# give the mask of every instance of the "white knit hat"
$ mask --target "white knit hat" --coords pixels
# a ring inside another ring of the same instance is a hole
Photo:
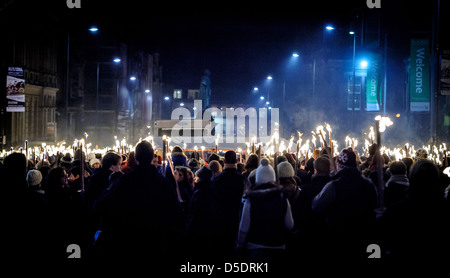
[[[279,163],[277,167],[278,173],[280,178],[285,178],[292,177],[295,175],[294,170],[291,164],[287,161],[282,161],[284,162]]]
[[[258,185],[266,183],[272,183],[276,181],[276,177],[274,169],[269,164],[269,160],[265,158],[261,159],[261,164],[256,170],[256,176],[255,181],[256,185]]]
[[[28,186],[35,186],[40,184],[42,180],[42,175],[40,171],[38,170],[33,169],[28,171],[26,181],[27,179]]]

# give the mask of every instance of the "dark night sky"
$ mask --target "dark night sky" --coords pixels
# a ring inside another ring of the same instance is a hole
[[[352,23],[358,10],[368,13],[372,12],[366,5],[366,0],[336,1],[277,1],[270,3],[259,1],[185,1],[181,2],[163,1],[153,1],[81,0],[83,8],[70,10],[66,7],[65,0],[51,0],[47,2],[15,0],[15,4],[23,6],[23,9],[32,12],[35,8],[54,10],[53,14],[63,19],[66,28],[84,28],[92,24],[98,25],[101,30],[100,35],[109,36],[140,45],[151,52],[160,52],[163,69],[163,82],[175,85],[184,89],[197,88],[204,70],[210,68],[213,91],[217,94],[241,94],[262,82],[269,73],[274,75],[282,70],[283,64],[295,49],[305,56],[306,60],[315,47],[313,43],[320,38],[323,27],[328,22],[346,28]],[[391,39],[392,47],[400,46],[401,51],[408,51],[408,29],[426,29],[431,27],[429,21],[431,14],[430,1],[393,1],[381,0],[383,21],[391,32],[397,32]],[[25,6],[26,2],[33,3]]]

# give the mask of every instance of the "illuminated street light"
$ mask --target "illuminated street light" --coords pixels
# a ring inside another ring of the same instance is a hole
[[[364,60],[363,61],[362,60],[360,64],[361,68],[365,69],[366,67],[367,69],[368,63],[368,62]]]

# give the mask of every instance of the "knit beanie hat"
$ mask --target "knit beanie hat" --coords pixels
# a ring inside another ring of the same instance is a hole
[[[265,158],[264,158],[262,159],[261,160],[261,165],[257,168],[256,173],[256,177],[255,181],[256,185],[258,185],[266,183],[272,183],[276,181],[276,178],[274,169],[269,164],[269,160]]]
[[[90,166],[93,167],[93,165],[97,163],[100,164],[101,164],[100,160],[96,158],[94,158],[90,160],[89,163]]]
[[[352,148],[350,146],[349,148],[343,149],[339,155],[338,158],[338,162],[341,166],[348,167],[357,167],[356,160],[356,156]]]
[[[416,152],[415,159],[416,157],[416,161],[418,159],[427,159],[428,155],[427,150],[423,148],[419,148]]]
[[[26,178],[28,186],[35,186],[41,183],[42,179],[42,175],[40,171],[38,170],[33,169],[29,171],[28,170],[27,178]]]
[[[292,177],[295,175],[294,170],[291,164],[287,161],[282,161],[284,162],[279,163],[277,167],[278,173],[280,178],[285,178]]]

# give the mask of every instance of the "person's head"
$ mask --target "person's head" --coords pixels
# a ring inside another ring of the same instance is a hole
[[[246,171],[250,171],[257,168],[258,166],[259,160],[257,155],[255,154],[251,154],[248,158],[245,165],[245,169]]]
[[[127,167],[132,168],[134,168],[137,164],[137,162],[135,156],[135,152],[133,151],[131,151],[128,156],[127,163]]]
[[[222,167],[218,160],[214,160],[212,161],[208,164],[208,165],[210,169],[213,173],[213,176],[215,176],[219,174],[221,171],[222,173]]]
[[[25,155],[21,153],[12,153],[10,154],[4,158],[3,165],[5,172],[6,173],[11,176],[15,178],[25,178],[27,173],[27,161]]]
[[[27,183],[30,188],[35,188],[39,189],[41,187],[42,177],[42,173],[38,170],[33,169],[27,172]]]
[[[330,168],[331,164],[329,159],[325,157],[320,157],[316,159],[313,164],[315,173],[318,175],[329,175],[330,173]]]
[[[259,185],[267,183],[274,183],[276,180],[275,172],[271,165],[269,164],[269,160],[265,158],[261,158],[261,164],[256,170],[256,174],[255,181],[256,185]]]
[[[79,160],[83,159],[84,162],[86,160],[86,156],[84,152],[83,152],[81,148],[79,149],[77,149],[74,155],[74,160]]]
[[[277,165],[282,162],[284,162],[288,161],[285,155],[279,155],[281,156],[277,156]]]
[[[420,159],[412,165],[409,176],[410,186],[410,194],[422,198],[429,197],[438,198],[439,196],[443,196],[444,192],[439,182],[439,171],[435,164],[428,160]]]
[[[393,175],[406,175],[407,173],[407,168],[404,162],[400,161],[394,161],[390,163],[389,168],[389,172]]]
[[[279,178],[288,178],[296,176],[293,168],[291,164],[287,161],[282,161],[284,162],[278,163],[277,168],[279,176]]]
[[[199,163],[198,160],[197,160],[194,158],[193,158],[189,160],[188,165],[189,166],[194,168],[198,168],[199,167]]]
[[[402,157],[402,162],[405,163],[406,167],[407,175],[409,175],[409,172],[413,164],[413,159],[409,157],[404,157],[403,159]]]
[[[305,169],[304,167],[305,171],[306,171],[310,173],[313,173],[314,171],[314,165],[313,167],[314,161],[316,159],[311,158],[309,159],[307,159],[309,160],[305,162]]]
[[[55,191],[59,191],[68,186],[68,176],[66,170],[62,167],[58,167],[51,169],[49,173],[47,178],[48,190],[50,192]]]
[[[224,163],[227,164],[236,164],[237,160],[236,159],[236,154],[235,152],[230,150],[225,153],[224,159]]]
[[[187,181],[189,184],[193,184],[194,180],[194,176],[190,168],[182,166],[176,166],[174,170],[174,177],[177,182]]]
[[[122,156],[114,152],[110,152],[106,153],[102,160],[101,164],[102,168],[110,170],[114,172],[117,172],[121,170],[122,158]]]
[[[213,153],[209,156],[208,163],[210,163],[210,162],[215,160],[218,161],[220,160],[220,158],[217,154]]]
[[[195,176],[195,183],[197,183],[201,182],[210,181],[212,177],[213,173],[207,166],[203,166],[203,167],[196,171]]]
[[[135,157],[138,164],[139,165],[147,166],[151,165],[154,155],[152,144],[145,140],[143,140],[136,145],[135,152]]]
[[[337,159],[337,165],[339,169],[337,170],[340,170],[344,168],[355,168],[357,167],[356,160],[356,156],[351,147],[347,148],[346,148],[341,151]]]
[[[369,146],[369,156],[371,156],[375,155],[376,152],[378,148],[378,145],[375,143]]]
[[[152,165],[155,165],[153,166],[158,167],[162,165],[162,157],[160,155],[154,154],[153,160],[152,161]]]
[[[94,158],[90,160],[89,163],[90,167],[94,169],[99,168],[100,166],[100,160],[96,158]]]
[[[328,158],[329,158],[331,153],[331,148],[329,147],[324,148],[326,147],[324,147],[320,152],[320,157],[324,156]]]
[[[419,148],[416,152],[415,157],[416,160],[425,159],[427,159],[428,158],[428,154],[427,150],[423,148]]]
[[[312,154],[312,158],[316,159],[316,158],[320,157],[320,150],[318,149],[314,149],[313,153]]]
[[[184,154],[182,148],[178,145],[177,145],[173,147],[172,152],[171,151],[172,156],[179,155],[180,155]]]

